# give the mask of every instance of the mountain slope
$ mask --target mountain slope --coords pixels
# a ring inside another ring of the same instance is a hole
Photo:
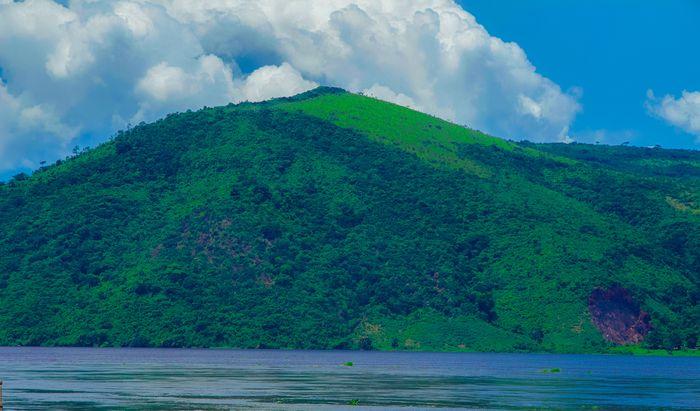
[[[322,88],[291,98],[256,104],[242,104],[177,114],[118,134],[112,141],[0,188],[0,344],[273,347],[296,348],[378,348],[383,349],[604,351],[630,322],[644,317],[652,329],[636,327],[632,336],[655,348],[693,347],[696,343],[699,329],[700,216],[697,211],[700,157],[696,152],[612,147],[520,144],[504,141],[398,106],[334,89]]]

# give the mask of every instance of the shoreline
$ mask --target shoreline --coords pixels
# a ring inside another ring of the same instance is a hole
[[[685,358],[700,357],[700,349],[687,349],[670,351],[659,349],[650,349],[632,346],[613,347],[606,351],[598,352],[558,352],[536,351],[486,351],[452,350],[441,351],[433,350],[365,350],[350,349],[346,350],[336,349],[306,349],[284,348],[250,348],[228,347],[149,347],[105,346],[18,346],[0,346],[0,352],[5,349],[84,349],[107,350],[150,350],[173,351],[181,350],[204,351],[239,351],[262,352],[269,351],[322,353],[326,352],[361,353],[379,353],[442,354],[482,354],[505,355],[530,355],[581,356],[628,356],[651,357],[680,357]]]

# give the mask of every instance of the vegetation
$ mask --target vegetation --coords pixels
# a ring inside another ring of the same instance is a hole
[[[593,289],[618,285],[628,290],[651,317],[653,328],[643,343],[645,349],[694,349],[700,332],[700,152],[583,145],[515,143],[501,140],[398,106],[335,89],[321,88],[296,97],[257,104],[248,103],[170,115],[162,120],[118,133],[112,141],[26,176],[22,174],[0,187],[0,345],[45,345],[280,348],[340,348],[402,350],[600,352],[612,349],[590,321],[587,300]]]
[[[553,368],[549,369],[544,369],[543,368],[542,373],[560,373],[561,371],[561,369],[559,368]]]

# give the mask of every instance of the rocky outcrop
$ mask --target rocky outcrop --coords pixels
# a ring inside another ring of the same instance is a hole
[[[651,328],[649,314],[641,310],[628,291],[622,287],[616,286],[606,289],[596,288],[589,297],[589,310],[593,324],[598,328],[606,340],[621,345],[638,343],[642,341]]]

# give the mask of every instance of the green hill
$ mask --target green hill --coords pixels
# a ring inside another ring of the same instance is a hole
[[[601,352],[623,342],[664,349],[696,347],[700,324],[700,153],[692,151],[582,145],[512,143],[392,104],[330,88],[321,88],[295,97],[256,104],[246,103],[177,114],[120,133],[107,143],[35,172],[31,177],[20,175],[0,188],[0,345],[49,345],[203,347],[336,348],[440,350]]]

